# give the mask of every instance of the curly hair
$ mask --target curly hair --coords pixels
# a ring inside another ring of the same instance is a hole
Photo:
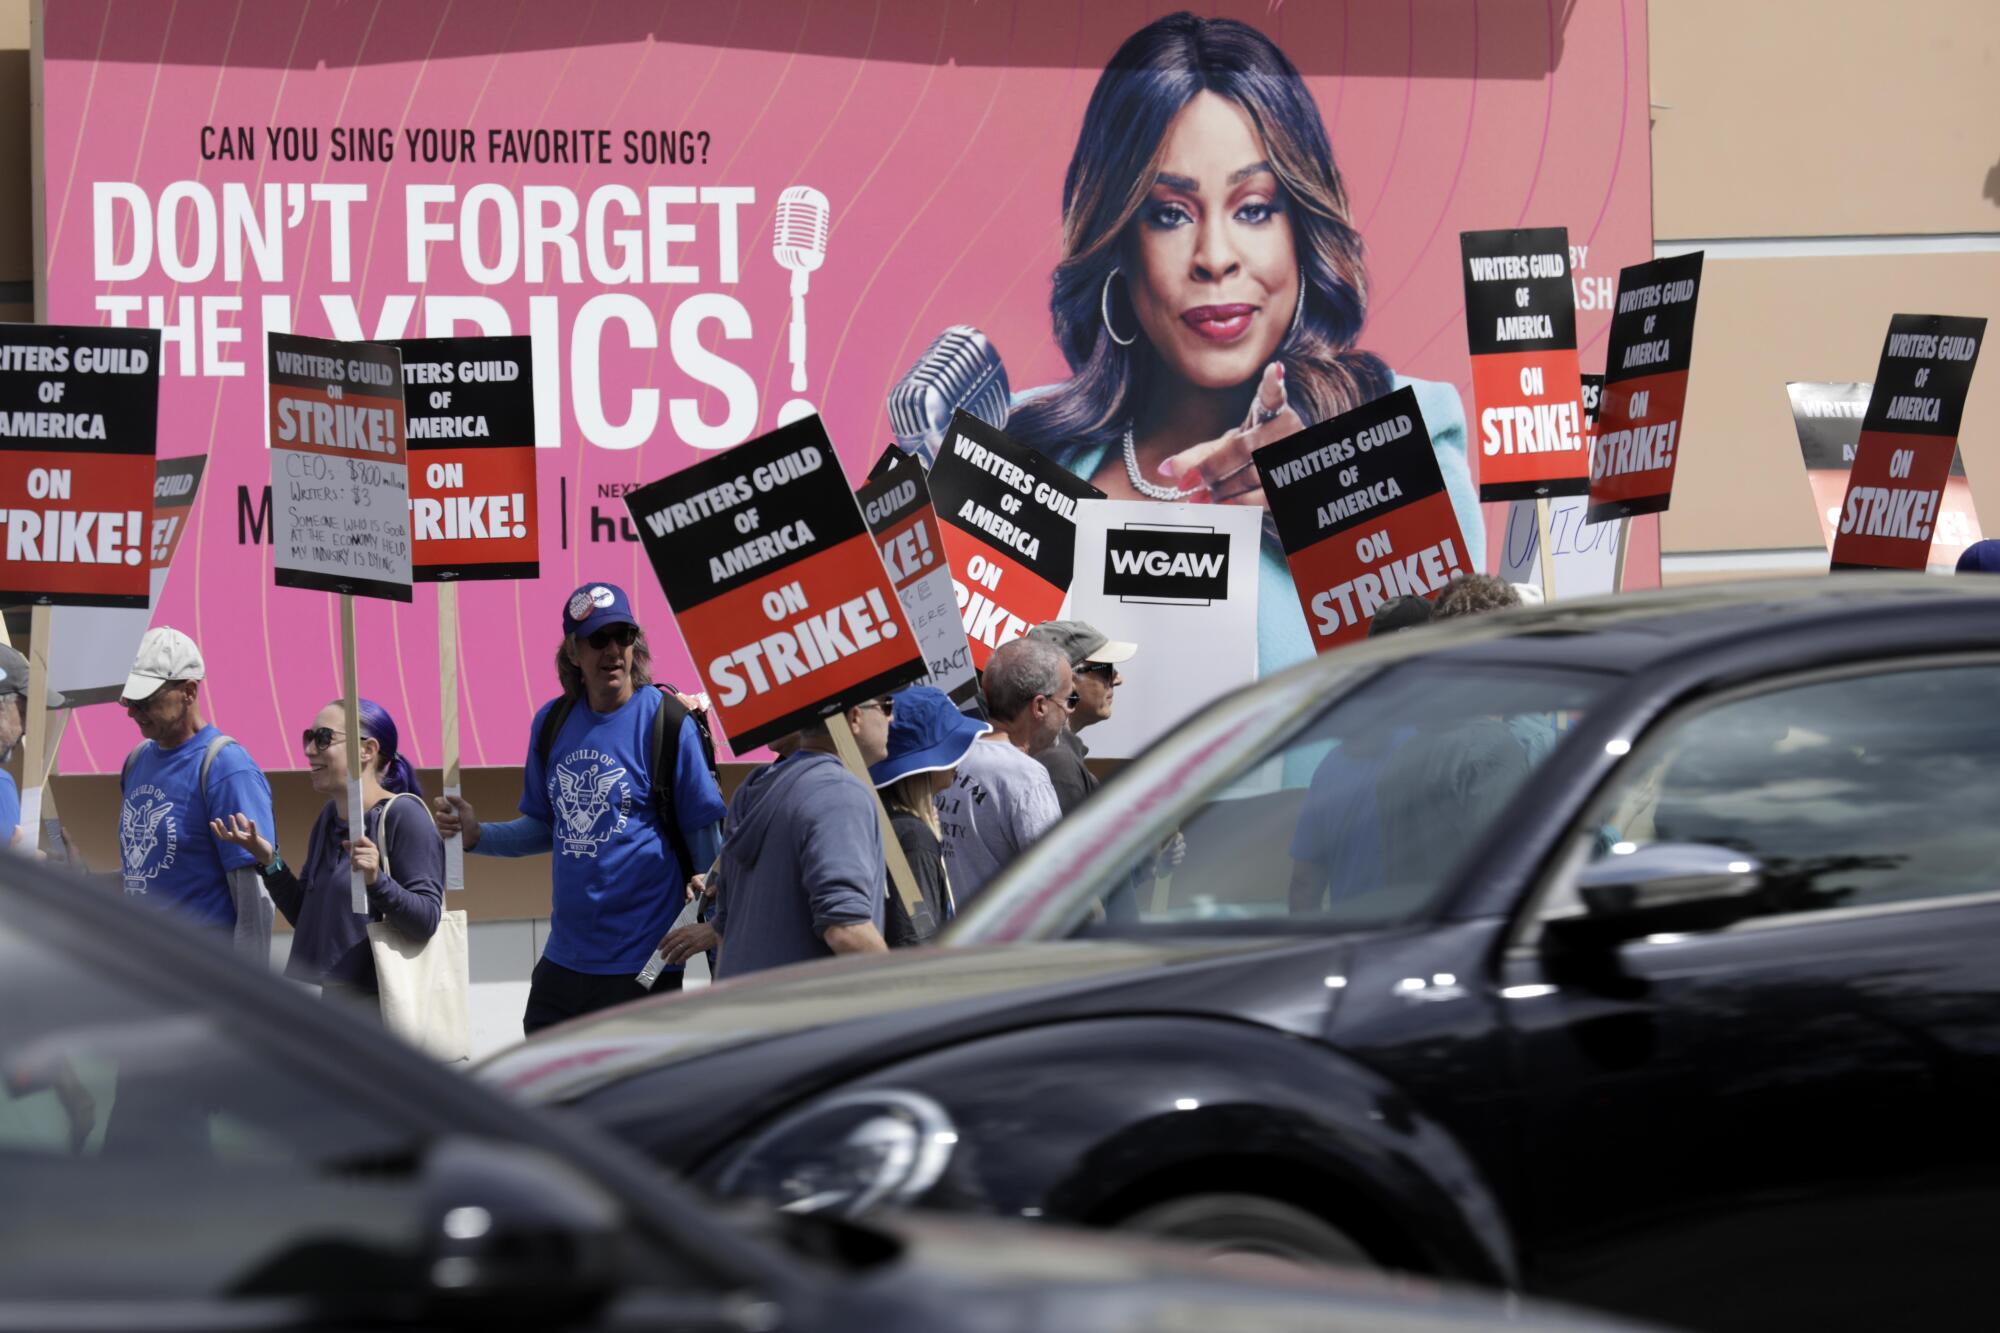
[[[1432,621],[1438,621],[1478,614],[1521,605],[1520,596],[1508,582],[1492,575],[1475,573],[1456,576],[1450,580],[1437,595],[1432,607]]]

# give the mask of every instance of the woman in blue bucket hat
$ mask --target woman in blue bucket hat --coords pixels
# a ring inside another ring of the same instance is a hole
[[[990,726],[960,712],[943,692],[931,686],[911,686],[883,702],[889,717],[886,758],[870,767],[870,775],[887,808],[898,841],[934,920],[944,923],[953,913],[952,898],[943,862],[935,797],[952,784],[957,764]],[[887,894],[884,934],[891,949],[924,943],[896,893]]]

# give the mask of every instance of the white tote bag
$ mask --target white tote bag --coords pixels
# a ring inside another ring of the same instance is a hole
[[[385,921],[369,923],[367,933],[376,968],[382,1017],[387,1029],[445,1064],[469,1060],[469,965],[466,912],[457,910],[442,912],[435,932],[427,942],[412,942]],[[377,844],[382,874],[390,874],[386,825],[394,801],[410,793],[402,793],[385,803],[377,829]],[[413,797],[429,816],[421,797]]]

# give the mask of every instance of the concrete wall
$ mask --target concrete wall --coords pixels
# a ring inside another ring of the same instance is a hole
[[[1669,584],[1731,573],[1818,572],[1824,558],[1784,389],[1786,380],[1870,380],[1891,318],[1897,311],[2000,317],[2000,8],[1989,0],[1935,0],[1923,5],[1885,5],[1872,0],[1653,0],[1649,10],[1656,250],[1707,249],[1682,454],[1673,507],[1662,521],[1663,565]],[[1988,363],[1976,373],[1961,437],[1965,465],[1989,534],[2000,533],[2000,368]]]

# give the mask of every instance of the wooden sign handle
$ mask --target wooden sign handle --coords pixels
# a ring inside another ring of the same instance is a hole
[[[458,669],[459,603],[457,582],[446,582],[439,585],[439,654],[441,685],[442,756],[442,787],[444,796],[461,796]],[[455,833],[445,840],[446,866],[445,887],[448,892],[464,889],[464,847],[461,835]]]
[[[928,940],[935,932],[937,924],[933,913],[917,887],[913,873],[896,837],[888,810],[877,795],[876,803],[891,886],[901,901],[919,937]],[[874,787],[846,715],[842,712],[829,717],[826,724],[836,750],[845,766],[874,792]]]
[[[1620,519],[1617,533],[1614,578],[1612,588],[1613,593],[1622,593],[1626,583],[1631,523],[1630,515]]]
[[[1554,555],[1552,546],[1549,501],[1547,497],[1538,497],[1535,501],[1535,507],[1540,568],[1544,601],[1551,602],[1555,599]]]
[[[366,811],[363,805],[360,754],[361,731],[358,707],[355,613],[352,595],[343,593],[340,597],[343,698],[348,773],[349,839],[364,836]],[[350,860],[351,910],[365,917],[369,911],[365,884],[361,873]]]
[[[49,713],[46,707],[52,608],[45,604],[32,607],[28,651],[29,676],[27,696],[24,700],[25,721],[20,822],[23,837],[16,849],[30,854],[40,847],[41,815],[44,777],[49,768]]]

